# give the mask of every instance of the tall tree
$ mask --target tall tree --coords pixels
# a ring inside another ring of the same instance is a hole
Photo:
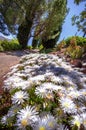
[[[82,31],[83,33],[83,37],[85,37],[86,35],[86,3],[85,5],[85,9],[84,7],[83,11],[81,11],[80,15],[76,15],[78,16],[74,15],[72,18],[72,23],[73,25],[77,25],[78,31]],[[85,2],[85,0],[75,0],[73,1],[77,4],[80,4],[81,2]]]
[[[61,28],[67,10],[66,6],[67,2],[67,0],[39,0],[20,0],[22,1],[16,0],[2,0],[0,6],[0,11],[3,16],[5,21],[9,28],[13,32],[12,28],[16,26],[13,25],[19,25],[18,31],[18,35],[17,35],[19,42],[22,46],[22,48],[26,47],[28,39],[28,37],[34,36],[33,37],[36,39],[41,39],[41,40],[45,39],[45,35],[47,38],[45,41],[45,42],[50,39],[51,39],[56,36],[58,37],[61,31],[61,30],[58,29]],[[55,32],[59,33],[58,34],[57,36]],[[34,32],[33,34],[32,36],[32,32]]]

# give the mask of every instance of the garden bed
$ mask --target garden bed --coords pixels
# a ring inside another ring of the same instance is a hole
[[[7,114],[4,115],[1,119],[1,127],[8,128],[12,127],[17,129],[36,130],[64,130],[81,129],[82,126],[84,130],[85,130],[86,126],[85,122],[86,120],[86,102],[86,75],[83,74],[74,69],[67,63],[63,60],[57,56],[50,54],[30,54],[22,57],[20,61],[20,63],[13,67],[12,66],[11,72],[8,73],[7,78],[4,82],[4,87],[3,85],[4,90],[9,92],[11,97],[11,103],[9,107],[7,109]]]

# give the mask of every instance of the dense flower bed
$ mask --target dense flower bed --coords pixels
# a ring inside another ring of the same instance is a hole
[[[11,95],[12,105],[10,109],[9,107],[8,113],[1,118],[1,121],[2,125],[8,127],[8,126],[12,127],[17,130],[17,129],[32,130],[69,130],[73,129],[78,130],[81,126],[85,130],[86,128],[86,79],[85,75],[78,73],[80,72],[74,71],[71,67],[71,66],[66,63],[61,59],[56,56],[47,54],[30,54],[22,57],[19,64],[13,67],[11,71],[8,75],[6,80],[5,81],[4,89],[9,91]]]

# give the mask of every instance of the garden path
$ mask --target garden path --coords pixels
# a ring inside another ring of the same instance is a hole
[[[12,66],[17,64],[17,62],[18,64],[21,57],[22,56],[26,54],[28,54],[32,52],[33,53],[37,52],[37,50],[31,51],[25,50],[21,50],[23,51],[14,51],[10,52],[12,51],[8,52],[0,52],[0,95],[3,91],[2,86],[3,86],[3,82],[7,73],[10,71],[10,67],[12,67]]]

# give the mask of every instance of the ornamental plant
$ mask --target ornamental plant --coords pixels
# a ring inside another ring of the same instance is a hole
[[[7,114],[6,114],[2,117],[0,117],[0,125],[1,129],[5,129],[24,130],[80,130],[82,125],[84,130],[86,129],[86,92],[85,88],[86,84],[86,79],[85,75],[79,73],[75,70],[72,69],[70,65],[66,64],[63,60],[58,57],[51,54],[30,54],[22,57],[19,64],[11,68],[11,72],[8,73],[7,78],[4,82],[4,84],[3,89],[9,91],[9,92],[11,96],[11,105],[8,110]]]

